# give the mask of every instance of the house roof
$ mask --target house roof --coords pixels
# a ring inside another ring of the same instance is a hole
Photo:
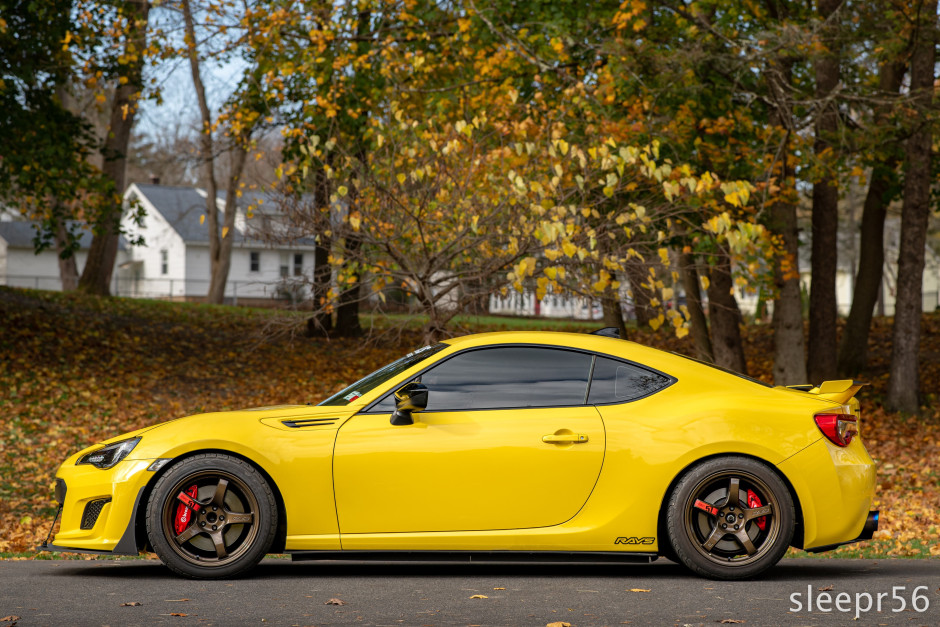
[[[40,224],[32,221],[15,220],[13,221],[0,221],[0,237],[7,242],[8,247],[34,250],[34,241]],[[88,228],[83,228],[83,224],[75,221],[69,221],[66,228],[74,232],[78,237],[79,250],[86,250],[90,248],[93,234]],[[126,241],[122,236],[119,240],[119,249],[126,249]]]
[[[206,212],[205,192],[197,188],[152,184],[134,183],[138,190],[146,199],[167,221],[185,242],[209,244],[208,225],[199,221]],[[236,228],[235,243],[239,245],[250,245],[265,246],[270,244],[265,240],[255,238]],[[239,200],[239,206],[257,205],[257,199],[266,197],[259,193],[253,192]],[[315,239],[307,237],[299,237],[290,240],[290,245],[315,246]],[[271,199],[266,203],[261,203],[258,207],[271,207]],[[225,194],[223,190],[217,196],[224,203]]]

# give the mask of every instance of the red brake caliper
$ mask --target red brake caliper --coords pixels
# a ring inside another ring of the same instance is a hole
[[[748,504],[748,508],[758,508],[762,506],[761,500],[759,498],[752,490],[748,490],[747,494]],[[766,526],[766,516],[762,516],[756,519],[756,522],[760,530],[765,530]]]
[[[177,534],[180,534],[188,527],[192,520],[192,509],[185,504],[180,503],[177,508],[175,520],[175,530]],[[186,491],[186,495],[194,500],[197,497],[198,489],[196,485],[191,485]]]

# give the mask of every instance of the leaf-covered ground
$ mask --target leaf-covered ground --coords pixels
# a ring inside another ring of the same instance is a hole
[[[273,404],[317,402],[345,384],[417,346],[420,337],[413,327],[386,333],[380,341],[365,345],[359,341],[265,338],[277,325],[273,312],[216,306],[86,297],[0,288],[0,555],[29,555],[44,536],[54,511],[51,488],[56,467],[69,454],[99,440],[146,425],[202,411]],[[878,319],[873,336],[872,385],[862,391],[865,443],[880,465],[876,501],[884,520],[875,542],[841,549],[835,555],[860,556],[894,555],[911,556],[940,555],[940,415],[935,409],[917,420],[883,412],[879,403],[886,387],[891,325]],[[925,316],[922,361],[922,390],[937,391],[940,344],[940,316]],[[747,345],[750,373],[769,380],[773,342],[766,327],[749,327]],[[582,330],[594,324],[487,318],[462,321],[469,331],[523,328]],[[691,354],[689,342],[651,333],[637,333],[636,341]],[[364,318],[364,324],[387,330],[390,320]]]

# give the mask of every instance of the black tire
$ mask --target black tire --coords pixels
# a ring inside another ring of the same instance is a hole
[[[795,523],[795,510],[789,490],[773,469],[758,461],[747,457],[730,456],[708,460],[690,469],[677,484],[668,503],[667,531],[672,548],[681,563],[697,574],[713,579],[734,580],[754,577],[775,565],[784,555],[792,540]]]
[[[219,454],[201,454],[186,459],[170,467],[154,486],[147,504],[146,521],[148,538],[156,553],[167,567],[179,574],[190,578],[207,579],[230,578],[244,574],[258,563],[272,546],[278,526],[278,511],[273,491],[263,476],[248,463],[235,457]]]

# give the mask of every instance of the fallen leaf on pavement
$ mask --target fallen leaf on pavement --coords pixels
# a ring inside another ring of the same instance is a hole
[[[165,600],[165,602],[184,602],[189,601],[191,600],[187,598],[184,598],[180,599],[173,599]]]
[[[545,626],[547,627],[571,627],[571,624],[567,622],[563,622],[559,621],[555,622],[549,623]]]
[[[827,585],[829,586],[818,588],[818,591],[831,591],[833,590],[833,586],[831,585]]]
[[[494,587],[493,590],[504,590],[507,588],[501,587]]]
[[[172,616],[181,617],[186,617],[189,615],[186,613],[171,613],[168,615]]]
[[[20,618],[19,616],[11,615],[1,618],[0,617],[0,622],[14,622],[19,620]]]
[[[122,608],[123,606],[127,606],[134,607],[139,606],[142,604],[139,602],[126,602],[121,604]]]
[[[721,624],[741,624],[746,622],[745,620],[729,619],[723,619],[719,621],[716,621]]]
[[[477,594],[475,595],[473,595],[469,598],[474,599],[487,599],[489,598],[485,595]]]
[[[346,602],[340,599],[336,598],[331,598],[330,600],[324,603],[324,604],[331,605],[337,605],[339,606],[346,605]]]
[[[648,589],[632,588],[634,589],[630,589],[627,591],[634,592],[650,592],[651,590],[652,589]]]

